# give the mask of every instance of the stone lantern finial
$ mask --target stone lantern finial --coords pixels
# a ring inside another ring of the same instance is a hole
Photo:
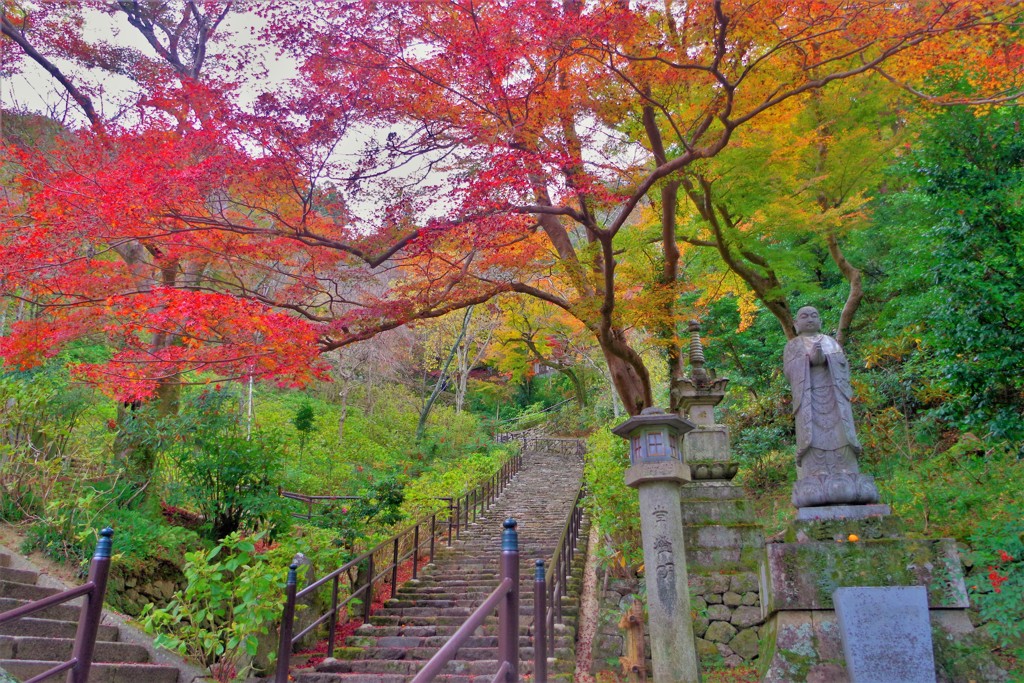
[[[688,326],[691,336],[689,351],[689,356],[691,368],[691,377],[694,383],[698,385],[707,384],[710,378],[708,372],[704,367],[705,361],[703,346],[700,336],[701,324],[696,320],[690,320]]]

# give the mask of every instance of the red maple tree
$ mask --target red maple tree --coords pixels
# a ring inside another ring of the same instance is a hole
[[[662,341],[671,378],[678,376],[681,269],[675,231],[683,172],[724,150],[749,121],[843,79],[880,77],[925,96],[967,99],[997,103],[1020,95],[1024,50],[1016,33],[1022,6],[1002,0],[920,0],[912,4],[870,0],[725,1],[373,0],[250,3],[209,0],[167,3],[39,0],[30,12],[7,0],[2,25],[7,51],[44,67],[81,110],[85,122],[44,146],[7,145],[5,164],[15,181],[2,210],[0,261],[3,294],[30,303],[32,314],[15,325],[0,344],[6,362],[31,365],[73,339],[101,335],[115,350],[109,362],[78,369],[131,401],[169,393],[195,371],[227,376],[272,376],[303,382],[318,370],[316,355],[417,319],[436,316],[510,292],[536,297],[575,316],[598,340],[623,403],[632,414],[652,404],[652,374],[629,337],[640,326]],[[633,237],[644,204],[660,211],[659,258],[643,282],[620,275],[616,256]],[[127,22],[148,47],[145,51],[85,33],[89,11]],[[298,66],[292,81],[245,81],[269,53]],[[96,104],[111,73],[131,76],[132,86],[114,110]],[[262,27],[246,40],[230,22],[248,17]]]

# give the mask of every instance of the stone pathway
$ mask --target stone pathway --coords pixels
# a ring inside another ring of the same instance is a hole
[[[528,451],[524,456],[522,468],[493,506],[462,534],[450,549],[443,549],[416,581],[410,581],[345,643],[346,647],[335,649],[336,658],[325,660],[313,670],[294,670],[295,683],[406,683],[422,667],[498,584],[498,564],[503,519],[514,517],[518,523],[521,564],[520,673],[527,676],[532,670],[532,656],[534,560],[551,558],[582,478],[582,464],[578,457]],[[490,681],[497,669],[497,618],[492,616],[473,636],[435,680],[462,683]],[[574,566],[573,598],[562,603],[565,626],[556,626],[556,662],[549,669],[549,680],[572,680],[578,577],[582,572],[583,555],[577,554]],[[586,539],[586,521],[580,537]]]

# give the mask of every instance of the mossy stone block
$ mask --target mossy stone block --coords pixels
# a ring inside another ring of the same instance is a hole
[[[852,519],[836,519],[800,521],[795,519],[787,528],[783,539],[788,543],[811,541],[827,541],[848,540],[851,534],[862,540],[898,539],[903,537],[903,525],[897,517],[890,515]]]
[[[924,586],[928,591],[929,605],[933,608],[967,608],[968,599],[959,558],[954,540],[881,539],[855,542],[816,542],[767,544],[769,579],[768,611],[785,610],[829,610],[833,608],[832,593],[839,587],[872,586]]]

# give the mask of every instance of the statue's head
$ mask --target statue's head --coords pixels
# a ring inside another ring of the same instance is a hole
[[[816,308],[810,306],[806,306],[799,309],[796,316],[795,323],[795,328],[798,334],[814,334],[821,331],[821,321],[820,316]]]

